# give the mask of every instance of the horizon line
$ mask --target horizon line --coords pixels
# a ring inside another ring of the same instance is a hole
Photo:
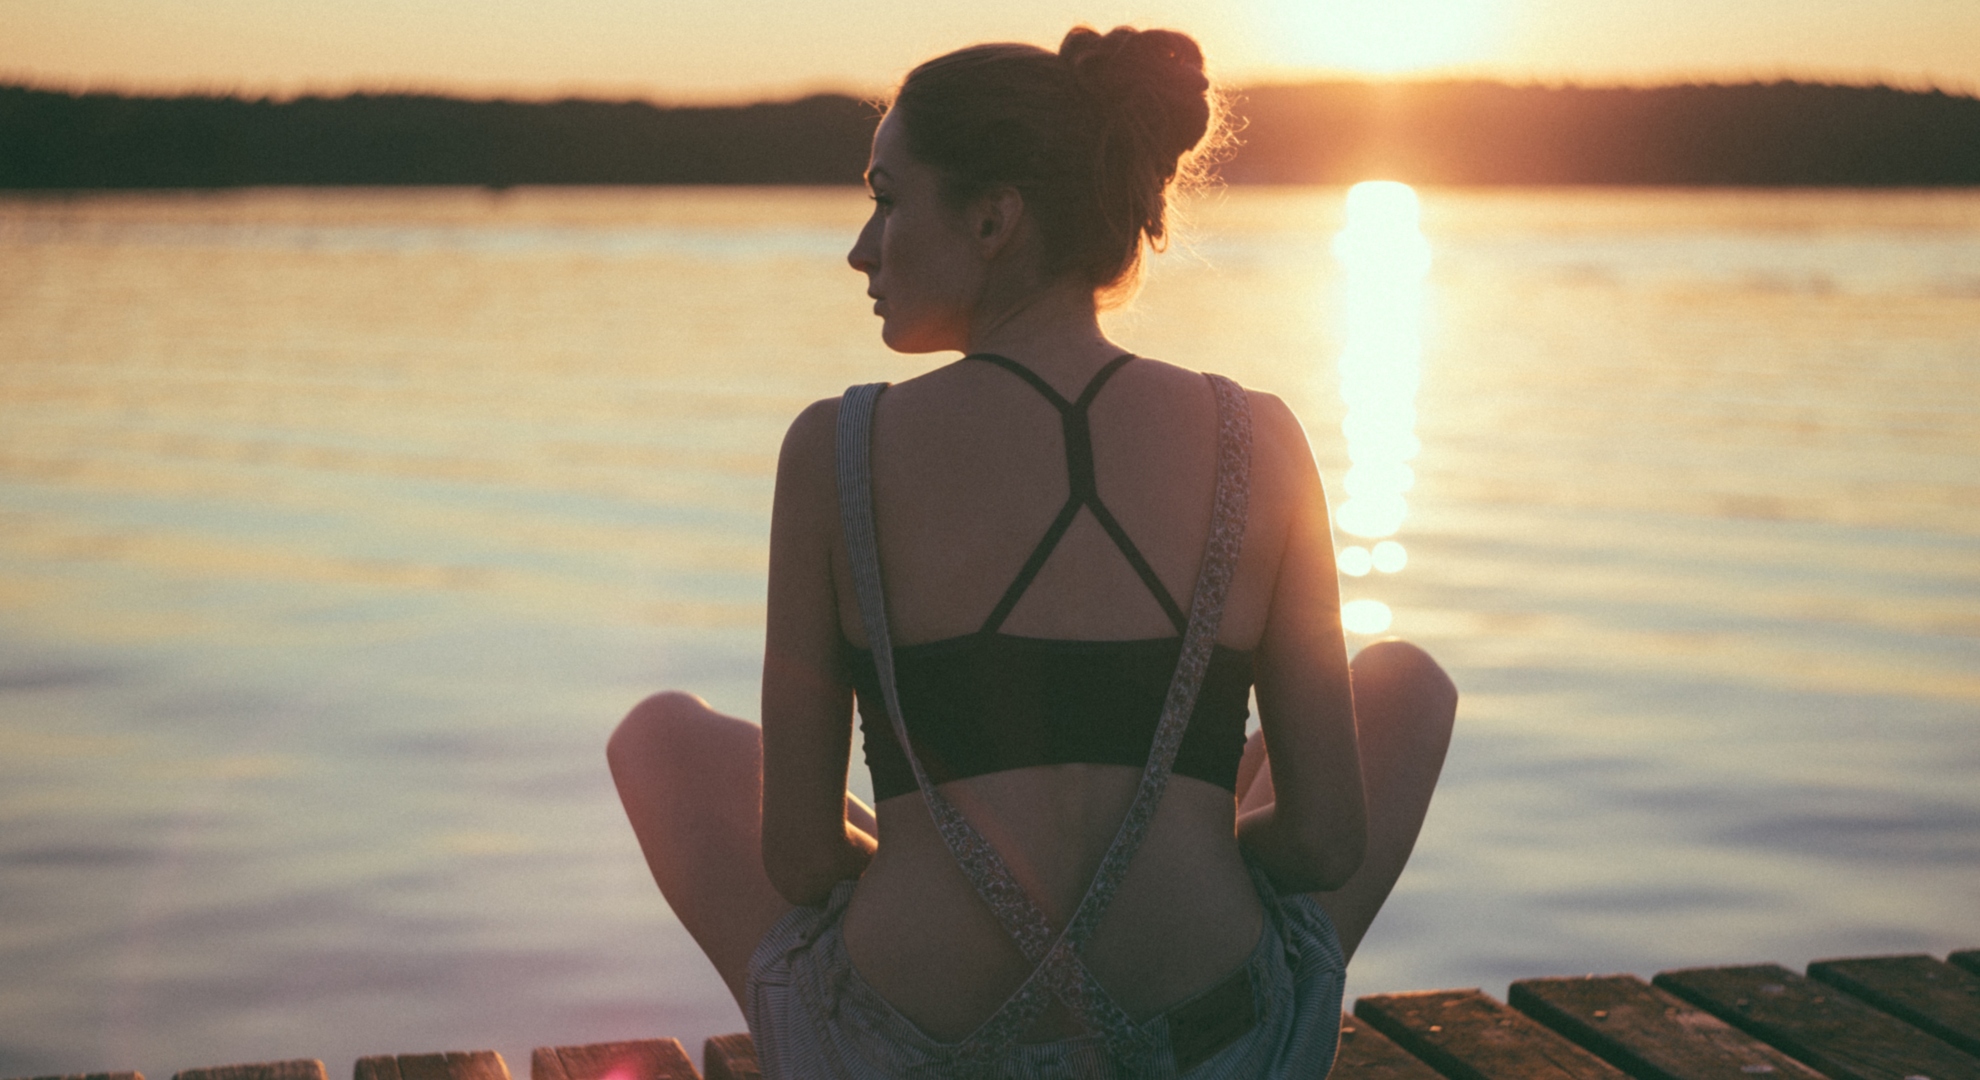
[[[615,92],[606,87],[499,91],[383,83],[347,86],[340,89],[310,88],[279,90],[186,86],[175,89],[154,89],[106,84],[68,84],[0,71],[0,89],[61,94],[77,97],[108,96],[132,99],[197,99],[279,103],[359,97],[439,98],[470,103],[550,104],[568,102],[643,104],[664,109],[695,108],[738,108],[789,103],[819,97],[838,97],[884,104],[889,91],[864,92],[838,84],[822,83],[779,90],[768,88],[752,96],[732,95],[665,97],[649,92]],[[1857,78],[1779,73],[1770,74],[1673,76],[1668,78],[1600,80],[1575,76],[1505,76],[1476,72],[1448,71],[1386,75],[1318,70],[1307,76],[1276,72],[1259,79],[1219,81],[1218,88],[1228,95],[1266,89],[1353,85],[1373,86],[1496,85],[1519,89],[1572,90],[1644,90],[1795,85],[1887,90],[1980,99],[1980,86],[1961,86],[1933,80],[1908,80],[1885,76]]]

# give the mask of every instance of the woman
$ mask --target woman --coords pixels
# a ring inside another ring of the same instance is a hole
[[[908,76],[875,135],[868,178],[875,206],[848,259],[867,279],[886,345],[900,352],[965,354],[918,378],[813,404],[793,423],[780,455],[774,508],[761,728],[674,693],[638,705],[613,735],[607,756],[656,883],[743,1005],[767,1076],[1316,1075],[1334,1054],[1343,968],[1407,859],[1441,765],[1457,695],[1434,661],[1405,643],[1373,644],[1347,663],[1324,493],[1299,423],[1277,398],[1123,351],[1101,333],[1096,311],[1132,286],[1143,247],[1164,242],[1166,193],[1214,131],[1216,114],[1196,43],[1176,32],[1075,29],[1056,54],[1024,45],[980,45],[928,61]],[[877,797],[871,812],[845,790],[856,690]],[[1246,742],[1247,701],[1254,685],[1263,730]]]

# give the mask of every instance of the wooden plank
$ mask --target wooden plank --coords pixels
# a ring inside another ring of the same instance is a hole
[[[532,1054],[532,1080],[702,1080],[679,1041],[667,1038],[539,1048]]]
[[[1439,1073],[1366,1023],[1351,1016],[1343,1016],[1338,1053],[1329,1080],[1439,1080]]]
[[[1980,1080],[1980,1060],[1836,989],[1773,964],[1732,967],[1690,969],[1660,973],[1653,983],[1699,1006],[1838,1080],[1908,1080],[1920,1076],[1935,1080]]]
[[[511,1080],[510,1073],[503,1058],[496,1051],[475,1051],[471,1052],[449,1052],[445,1055],[447,1063],[447,1080]],[[411,1076],[404,1076],[404,1080],[419,1080]]]
[[[1980,973],[1980,949],[1963,950],[1956,951],[1948,955],[1948,962],[1954,965],[1976,973]]]
[[[1364,996],[1356,1001],[1353,1014],[1453,1080],[1622,1080],[1624,1073],[1532,1020],[1474,989]]]
[[[79,1074],[67,1074],[28,1078],[19,1078],[19,1080],[145,1080],[142,1073],[132,1071],[130,1072],[114,1072]]]
[[[426,1053],[422,1054],[402,1054],[397,1056],[397,1065],[401,1080],[453,1080],[450,1071],[449,1055],[445,1053]]]
[[[1625,975],[1520,980],[1510,985],[1509,1004],[1639,1080],[1822,1080],[1822,1075],[1783,1053],[1638,978]]]
[[[494,1051],[434,1053],[368,1056],[358,1059],[354,1068],[354,1080],[510,1080],[510,1074],[500,1054]]]
[[[182,1070],[174,1074],[173,1080],[327,1080],[327,1073],[322,1061],[313,1059],[292,1059],[280,1061],[219,1066]]]
[[[395,1057],[390,1055],[372,1055],[358,1058],[354,1066],[354,1080],[401,1080]]]
[[[1980,1055],[1980,976],[1923,954],[1914,955],[1824,960],[1809,964],[1808,976],[1836,987],[1971,1054]]]
[[[746,1032],[711,1037],[705,1041],[703,1070],[707,1080],[761,1080],[762,1076],[751,1037]]]

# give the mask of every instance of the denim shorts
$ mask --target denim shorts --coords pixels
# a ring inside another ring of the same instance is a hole
[[[1306,893],[1280,897],[1257,866],[1250,870],[1267,918],[1259,940],[1243,966],[1222,982],[1142,1023],[1142,1031],[1158,1049],[1151,1068],[1144,1062],[1133,1069],[1133,1076],[1198,1080],[1324,1077],[1334,1058],[1340,1025],[1345,963],[1336,930],[1326,912]],[[752,956],[745,980],[745,1015],[764,1076],[770,1080],[955,1077],[961,1074],[951,1045],[933,1039],[881,998],[852,968],[840,928],[855,882],[839,882],[824,906],[795,908],[770,928]],[[997,1080],[1093,1080],[1129,1075],[1108,1053],[1101,1035],[1085,1035],[1053,1042],[1015,1045],[1006,1058],[976,1075]]]

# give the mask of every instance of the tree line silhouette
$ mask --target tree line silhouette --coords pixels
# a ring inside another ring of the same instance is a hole
[[[878,108],[843,94],[728,107],[667,107],[638,101],[476,101],[429,95],[360,94],[281,101],[220,96],[149,97],[67,92],[0,85],[0,189],[208,188],[283,185],[841,184],[859,183]],[[1546,87],[1485,82],[1339,83],[1253,87],[1232,100],[1241,140],[1220,171],[1232,183],[1339,183],[1380,176],[1433,184],[1980,185],[1980,99],[1937,91],[1787,82],[1630,88]]]

